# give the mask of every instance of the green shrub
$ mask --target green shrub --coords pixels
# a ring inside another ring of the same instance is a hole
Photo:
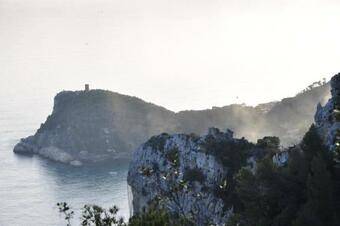
[[[149,139],[145,144],[144,147],[150,146],[153,150],[157,150],[163,152],[166,141],[167,140],[169,135],[165,133],[164,133],[159,136],[154,136]]]
[[[273,151],[278,151],[280,146],[280,139],[278,137],[272,136],[267,136],[262,139],[259,139],[257,142],[257,146],[261,148],[269,149]]]
[[[173,167],[178,168],[180,164],[179,155],[179,151],[177,147],[176,147],[172,149],[167,152],[165,156],[167,160],[171,163]]]
[[[202,183],[206,180],[205,176],[201,170],[197,168],[193,168],[195,169],[188,169],[184,172],[183,179],[185,181],[194,182],[196,181]]]

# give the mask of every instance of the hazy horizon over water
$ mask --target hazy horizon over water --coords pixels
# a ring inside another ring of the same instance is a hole
[[[74,225],[78,225],[77,223],[79,216],[79,208],[86,204],[97,204],[106,207],[116,205],[122,210],[118,213],[126,219],[129,217],[129,211],[126,179],[128,167],[128,162],[119,161],[103,164],[99,166],[90,166],[77,168],[55,162],[36,156],[22,156],[13,154],[13,148],[20,138],[26,137],[33,134],[46,119],[47,116],[51,113],[53,100],[51,100],[42,95],[41,98],[33,99],[29,97],[21,97],[20,101],[15,97],[0,97],[0,201],[1,205],[0,218],[0,226],[59,226],[66,225],[62,217],[58,213],[56,206],[57,202],[67,202],[75,209],[78,214],[74,220]]]

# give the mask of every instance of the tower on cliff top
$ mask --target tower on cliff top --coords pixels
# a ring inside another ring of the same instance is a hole
[[[85,91],[90,91],[90,89],[89,84],[85,84]]]

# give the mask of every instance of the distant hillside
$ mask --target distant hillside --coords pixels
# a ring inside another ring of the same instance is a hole
[[[176,113],[137,98],[102,90],[80,91],[73,92],[69,91],[59,93],[55,98],[54,108],[52,113],[40,127],[35,135],[22,140],[13,150],[17,153],[36,153],[57,161],[79,165],[85,162],[95,162],[117,158],[129,158],[137,146],[144,142],[152,136],[165,132],[170,133],[192,133],[201,134],[209,128],[214,127],[224,130],[229,129],[235,131],[235,135],[239,137],[243,136],[251,140],[255,140],[266,135],[280,136],[284,145],[298,142],[313,121],[314,113],[319,102],[324,103],[329,96],[330,86],[326,84],[311,89],[292,98],[288,98],[278,102],[263,104],[256,107],[252,107],[241,105],[232,105],[208,110],[194,111],[185,111]]]
[[[326,83],[326,85],[315,87],[303,93],[301,93],[294,97],[290,98],[286,98],[279,102],[277,102],[265,116],[263,122],[263,126],[260,132],[260,136],[264,136],[266,134],[278,136],[283,142],[283,144],[287,145],[299,142],[307,131],[310,126],[314,121],[314,117],[317,107],[317,103],[326,104],[328,100],[331,96],[330,91],[330,85]]]
[[[178,131],[188,133],[194,132],[200,134],[210,127],[215,127],[224,130],[227,128],[233,130],[238,137],[245,137],[250,140],[255,141],[263,136],[272,135],[280,137],[284,145],[288,145],[299,142],[314,120],[314,115],[318,103],[326,103],[330,96],[330,87],[328,83],[320,86],[313,87],[291,98],[286,98],[278,102],[273,102],[259,105],[255,107],[251,107],[242,105],[231,105],[219,108],[214,107],[213,109],[200,111],[187,111],[179,112],[176,117],[182,126]]]

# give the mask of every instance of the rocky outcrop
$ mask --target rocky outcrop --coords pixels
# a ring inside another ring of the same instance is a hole
[[[340,132],[339,134],[340,128],[340,73],[336,75],[331,79],[331,97],[325,106],[323,108],[320,103],[317,108],[317,111],[315,115],[315,124],[318,130],[319,134],[322,139],[324,143],[330,150],[334,150],[339,145],[340,137]]]
[[[235,175],[241,167],[247,167],[253,171],[256,167],[256,162],[271,152],[271,147],[266,148],[263,144],[253,144],[244,139],[235,139],[231,131],[222,132],[217,129],[213,128],[205,135],[201,137],[179,134],[173,135],[163,134],[152,138],[137,150],[131,163],[128,176],[128,183],[132,189],[134,214],[138,214],[155,202],[175,215],[190,217],[196,225],[223,225],[233,212],[233,206],[230,201],[231,197],[225,195],[227,190],[232,188]]]

